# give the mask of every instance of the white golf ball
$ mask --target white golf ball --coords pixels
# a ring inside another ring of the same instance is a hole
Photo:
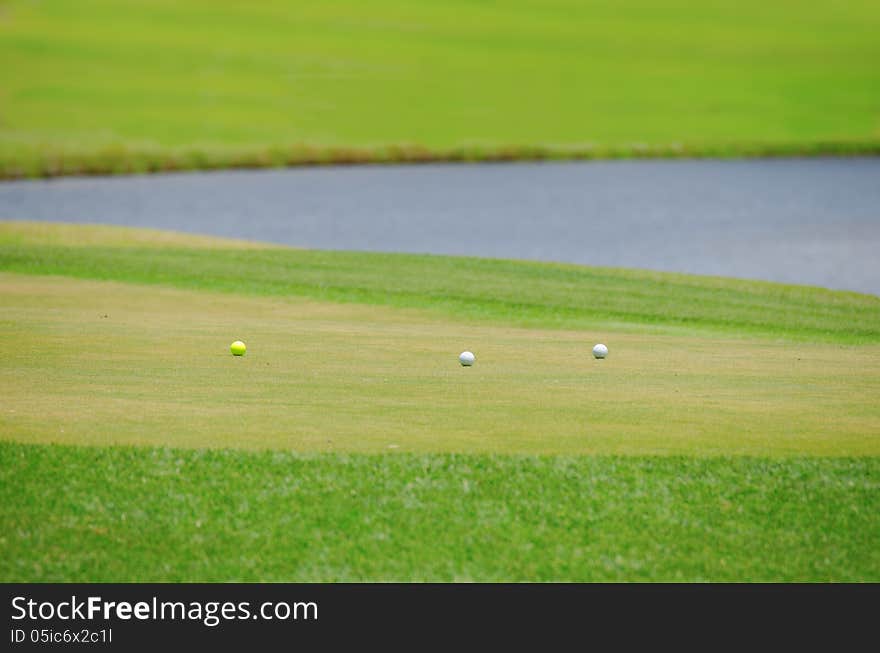
[[[465,351],[460,354],[459,359],[462,366],[471,366],[475,361],[475,355],[469,351]]]
[[[608,354],[608,349],[606,345],[599,343],[601,344],[596,344],[593,348],[592,352],[595,358],[600,359],[604,359]]]

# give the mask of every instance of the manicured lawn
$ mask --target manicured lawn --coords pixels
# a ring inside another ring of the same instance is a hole
[[[866,295],[776,284],[571,266],[442,257],[318,252],[154,231],[0,222],[0,337],[6,348],[0,372],[0,581],[571,580],[880,581],[880,403],[880,299]],[[461,368],[456,355],[467,348],[478,355],[474,368]],[[610,358],[597,362],[589,351],[599,340],[609,345]],[[238,338],[249,344],[245,357],[232,357],[227,347]]]
[[[369,160],[472,159],[657,155],[662,156],[782,153],[880,152],[880,39],[880,7],[870,0],[799,2],[681,2],[570,0],[552,3],[516,0],[500,4],[442,0],[311,3],[291,2],[61,0],[39,3],[11,0],[0,6],[0,176]]]
[[[432,312],[356,304],[333,304],[295,298],[254,298],[222,293],[0,273],[4,309],[0,324],[2,342],[13,343],[0,370],[6,408],[0,412],[0,429],[7,438],[30,442],[292,449],[298,451],[678,454],[825,455],[880,455],[880,345],[847,345],[727,336],[669,329],[664,334],[628,332],[610,327],[574,330],[505,327],[441,318]],[[604,362],[593,359],[590,349],[599,340],[609,345],[612,354]],[[461,368],[456,356],[467,348],[478,355],[474,368]],[[228,345],[239,337],[249,345],[246,357],[232,357]]]
[[[214,291],[258,297],[297,298],[426,310],[441,316],[471,323],[576,329],[593,328],[685,334],[695,331],[739,337],[750,335],[843,344],[880,343],[880,298],[869,295],[771,283],[631,270],[457,257],[303,250],[132,229],[0,221],[0,270],[36,275],[51,275]]]

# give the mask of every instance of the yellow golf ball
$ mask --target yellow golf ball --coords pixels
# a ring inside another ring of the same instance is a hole
[[[246,353],[246,348],[245,344],[241,341],[236,341],[231,344],[230,349],[232,354],[236,356],[242,356]]]

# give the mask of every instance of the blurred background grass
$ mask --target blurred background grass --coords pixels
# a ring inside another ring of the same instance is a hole
[[[880,4],[867,0],[697,2],[514,0],[503,3],[445,0],[306,3],[284,0],[250,3],[219,1],[8,0],[0,5],[0,176],[395,160],[851,153],[880,152]]]

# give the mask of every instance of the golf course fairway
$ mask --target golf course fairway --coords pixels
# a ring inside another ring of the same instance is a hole
[[[120,228],[0,221],[0,332],[5,352],[0,374],[0,577],[3,581],[678,580],[785,581],[880,581],[880,299],[867,295],[749,281],[560,265],[443,257],[310,251],[179,234]],[[590,350],[597,341],[609,345],[609,358],[596,361]],[[228,345],[239,338],[247,344],[246,356],[232,357]],[[477,354],[473,368],[457,364],[463,349]]]
[[[566,158],[880,154],[877,108],[880,98],[880,4],[871,0],[688,2],[561,0],[552,3],[517,0],[497,3],[444,0],[311,3],[281,0],[247,3],[195,0],[54,0],[50,2],[7,0],[0,4],[0,177],[336,163],[444,160],[456,161]]]

